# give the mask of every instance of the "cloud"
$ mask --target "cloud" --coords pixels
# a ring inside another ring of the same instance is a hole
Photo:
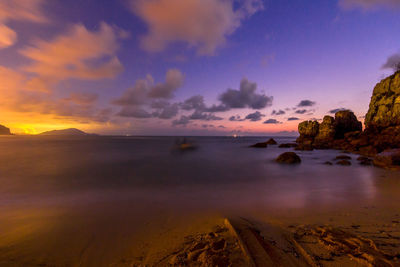
[[[205,108],[204,97],[200,95],[196,95],[189,98],[182,103],[180,105],[183,110],[195,110],[193,109],[200,110],[204,110]]]
[[[46,22],[47,20],[42,13],[41,6],[44,1],[42,0],[2,0],[0,3],[0,49],[9,47],[15,44],[17,40],[17,33],[12,29],[6,25],[7,22],[12,20],[17,21],[24,21],[40,23]]]
[[[345,10],[354,9],[370,10],[382,8],[399,8],[400,6],[400,2],[397,0],[339,0],[339,6]]]
[[[392,70],[396,71],[400,70],[400,53],[397,53],[390,56],[382,67],[382,69],[394,69]]]
[[[300,109],[302,110],[296,110],[295,113],[298,114],[304,114],[308,112],[308,110],[304,109]]]
[[[224,107],[229,108],[243,108],[262,109],[266,107],[271,106],[273,101],[273,97],[267,96],[264,94],[257,94],[256,92],[257,88],[257,84],[250,82],[246,79],[242,79],[239,90],[229,89],[218,97]]]
[[[336,108],[338,109],[333,109],[329,111],[330,114],[334,114],[340,111],[348,110],[349,109],[341,108]]]
[[[55,94],[44,92],[31,91],[26,89],[29,79],[24,74],[2,66],[0,66],[0,96],[0,113],[4,114],[4,112],[27,113],[25,122],[29,122],[30,118],[37,114],[44,115],[51,115],[52,119],[60,119],[64,122],[72,121],[75,122],[105,122],[109,120],[112,110],[107,108],[101,109],[95,105],[97,98],[96,94],[89,93],[73,92],[67,97],[59,97]]]
[[[13,30],[5,25],[1,24],[0,25],[0,49],[8,47],[13,45],[17,40],[17,33]]]
[[[141,40],[141,46],[146,50],[152,52],[158,52],[162,51],[170,44],[177,42],[182,42],[197,49],[198,54],[202,54],[211,55],[215,53],[216,49],[224,45],[228,36],[234,33],[241,24],[244,19],[249,17],[258,11],[263,9],[263,5],[261,0],[243,0],[239,1],[223,0],[130,0],[132,12],[143,20],[148,25],[148,33]]]
[[[256,111],[256,112],[248,114],[245,118],[245,120],[249,120],[255,122],[255,121],[259,121],[263,118],[261,117],[265,117],[266,116],[262,114],[258,111]]]
[[[264,120],[264,124],[281,124],[281,122],[280,122],[275,119],[269,119],[265,121]]]
[[[291,121],[296,121],[300,119],[296,117],[295,117],[290,117],[286,120]]]
[[[157,110],[151,114],[155,117],[162,119],[170,119],[174,117],[178,114],[179,110],[179,104],[175,103],[172,104],[168,102],[164,101],[161,101],[157,102],[153,102],[151,106],[153,108]]]
[[[229,119],[229,121],[244,121],[244,119],[240,119],[242,118],[238,115],[234,116],[231,116]]]
[[[190,123],[190,121],[189,117],[183,115],[179,118],[181,119],[174,120],[172,123],[173,126],[185,126]]]
[[[184,77],[184,76],[179,70],[175,69],[171,69],[167,71],[166,75],[166,79],[165,83],[161,83],[157,84],[151,88],[150,89],[148,95],[151,98],[172,98],[175,91],[183,85]]]
[[[296,106],[299,107],[310,107],[315,105],[316,103],[316,102],[309,100],[303,100]]]
[[[31,65],[25,66],[24,70],[35,75],[31,85],[44,85],[49,84],[68,79],[96,80],[107,78],[113,78],[123,70],[123,67],[116,55],[119,45],[118,41],[125,36],[124,32],[103,22],[98,31],[89,31],[84,25],[80,24],[73,25],[66,34],[60,35],[49,41],[37,40],[34,45],[22,49],[20,53],[32,61]],[[41,86],[32,89],[44,90]]]
[[[272,115],[276,115],[276,116],[280,115],[284,115],[286,112],[283,110],[272,110],[274,111],[270,114]]]
[[[145,110],[139,107],[124,107],[121,111],[117,113],[117,115],[122,117],[139,118],[151,118],[153,115]]]
[[[145,104],[151,101],[151,98],[160,99],[168,99],[173,97],[173,93],[183,85],[184,76],[179,70],[175,69],[169,69],[166,74],[166,79],[165,83],[154,84],[154,80],[151,75],[147,75],[146,78],[137,80],[132,88],[127,89],[120,98],[115,99],[112,103],[116,105],[124,106],[135,105],[140,105]]]
[[[78,92],[74,93],[72,93],[71,92],[70,97],[64,99],[78,104],[86,105],[94,103],[98,98],[98,96],[97,94],[89,93],[83,93]]]
[[[223,118],[218,117],[214,115],[211,113],[205,113],[198,110],[197,109],[194,113],[189,116],[189,119],[192,120],[201,120],[208,121],[219,120],[223,120]]]

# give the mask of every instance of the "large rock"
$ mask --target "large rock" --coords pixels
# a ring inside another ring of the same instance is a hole
[[[319,131],[314,141],[314,145],[317,147],[322,148],[328,147],[330,146],[332,141],[334,140],[336,131],[335,129],[335,125],[334,124],[335,120],[333,117],[329,116],[324,116],[323,121],[319,126]]]
[[[298,125],[298,130],[301,136],[308,137],[316,137],[319,131],[319,123],[316,121],[304,121]]]
[[[350,132],[361,131],[362,131],[362,124],[361,122],[357,120],[357,118],[354,114],[354,113],[349,110],[343,110],[345,111],[340,111],[336,113],[335,114],[334,126],[335,132],[335,138],[338,139],[344,138],[345,134]]]
[[[0,125],[0,135],[11,135],[10,129],[2,125]]]
[[[379,83],[375,87],[371,99],[368,112],[365,119],[365,124],[366,128],[376,128],[381,129],[386,128],[390,126],[400,126],[400,70],[391,76],[384,79]]]

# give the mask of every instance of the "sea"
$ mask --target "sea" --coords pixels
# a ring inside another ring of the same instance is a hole
[[[266,148],[250,148],[253,143],[268,141],[269,137],[185,137],[185,141],[196,148],[183,151],[177,149],[177,144],[183,142],[183,137],[141,137],[109,136],[66,137],[58,136],[5,136],[0,138],[0,266],[5,266],[13,260],[20,263],[23,258],[28,265],[58,263],[64,260],[63,265],[79,261],[79,257],[88,252],[76,249],[86,242],[102,243],[90,253],[96,259],[119,247],[121,238],[129,237],[134,239],[147,234],[150,225],[155,221],[167,223],[181,216],[212,213],[217,214],[241,215],[282,211],[324,209],[354,205],[369,205],[398,194],[400,186],[398,173],[370,166],[363,166],[358,163],[356,155],[334,150],[295,151],[303,159],[300,165],[283,165],[275,162],[276,157],[293,148],[280,148],[276,145],[270,145]],[[338,154],[351,156],[352,166],[335,165],[335,158]],[[273,137],[279,144],[295,142],[295,137]],[[334,165],[325,165],[325,161],[331,161]]]

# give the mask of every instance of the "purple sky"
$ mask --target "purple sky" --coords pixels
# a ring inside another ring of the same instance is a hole
[[[325,1],[309,0],[115,0],[1,0],[0,6],[0,123],[9,126],[14,132],[36,133],[47,130],[74,127],[93,132],[108,134],[154,135],[177,135],[286,134],[296,130],[300,120],[321,118],[332,110],[344,108],[353,110],[361,120],[367,109],[374,85],[392,72],[388,59],[400,60],[400,0],[337,0]]]

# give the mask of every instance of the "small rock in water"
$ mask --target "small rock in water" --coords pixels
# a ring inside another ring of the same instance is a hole
[[[323,164],[328,165],[333,165],[333,163],[329,161],[327,161]]]
[[[268,145],[267,142],[263,142],[261,143],[257,143],[253,145],[249,146],[251,147],[256,148],[267,148]]]
[[[296,153],[292,152],[286,152],[282,154],[276,159],[276,162],[280,163],[289,164],[297,164],[301,163],[301,159]]]
[[[270,138],[267,142],[266,141],[267,145],[277,145],[277,142],[272,138]]]
[[[336,163],[336,164],[344,166],[350,166],[351,164],[351,162],[347,160],[341,160]]]
[[[335,160],[351,160],[352,158],[350,156],[344,155],[340,155],[336,157]]]

